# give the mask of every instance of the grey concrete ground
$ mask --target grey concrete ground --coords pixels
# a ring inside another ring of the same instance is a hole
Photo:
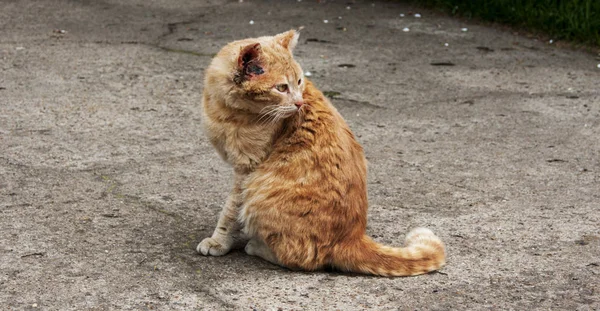
[[[600,310],[600,69],[594,55],[562,49],[496,29],[466,23],[393,2],[301,1],[212,1],[192,0],[80,1],[70,0],[18,1],[0,1],[0,309],[5,310],[579,310]],[[410,278],[384,278],[325,272],[309,273],[291,272],[236,251],[222,258],[197,256],[194,246],[211,233],[230,186],[230,169],[221,162],[201,132],[200,102],[204,69],[221,46],[235,39],[276,33],[305,25],[296,55],[315,83],[331,97],[364,146],[370,163],[369,182],[370,208],[368,233],[381,242],[399,245],[410,228],[426,225],[447,243],[448,264],[441,272]]]

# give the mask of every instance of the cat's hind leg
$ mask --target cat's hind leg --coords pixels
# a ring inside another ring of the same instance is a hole
[[[269,247],[261,240],[256,238],[252,238],[247,244],[245,248],[245,251],[248,255],[260,257],[272,263],[278,265],[282,265],[278,261],[275,255]]]

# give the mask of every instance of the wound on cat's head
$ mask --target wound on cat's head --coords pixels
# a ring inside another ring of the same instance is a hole
[[[243,40],[230,44],[222,54],[227,60],[227,74],[222,77],[234,83],[233,88],[228,88],[231,107],[263,115],[268,112],[278,116],[275,120],[281,119],[284,115],[289,116],[301,109],[306,110],[302,96],[305,85],[303,81],[303,71],[299,64],[293,59],[292,51],[297,42],[298,32],[293,30],[270,37],[265,37]]]
[[[260,43],[256,43],[245,46],[241,50],[238,59],[238,71],[234,77],[234,81],[239,84],[246,80],[264,73],[264,69],[261,67],[260,60],[261,47]]]

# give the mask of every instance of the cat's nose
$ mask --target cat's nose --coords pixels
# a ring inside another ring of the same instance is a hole
[[[298,101],[294,103],[297,108],[300,109],[304,103],[303,101]]]

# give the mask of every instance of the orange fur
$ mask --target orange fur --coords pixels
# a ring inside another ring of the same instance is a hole
[[[429,229],[419,228],[408,233],[405,248],[383,246],[366,236],[367,208],[366,162],[363,151],[341,115],[314,85],[303,77],[301,69],[291,55],[298,36],[294,30],[276,36],[242,40],[231,43],[219,53],[207,71],[204,98],[204,121],[209,138],[222,157],[233,166],[236,175],[234,188],[213,235],[199,244],[198,251],[205,255],[223,255],[230,249],[233,234],[240,227],[250,240],[245,251],[291,269],[314,270],[331,267],[346,271],[386,276],[416,275],[439,269],[445,262],[444,244]],[[273,87],[285,82],[288,89],[286,94]]]

